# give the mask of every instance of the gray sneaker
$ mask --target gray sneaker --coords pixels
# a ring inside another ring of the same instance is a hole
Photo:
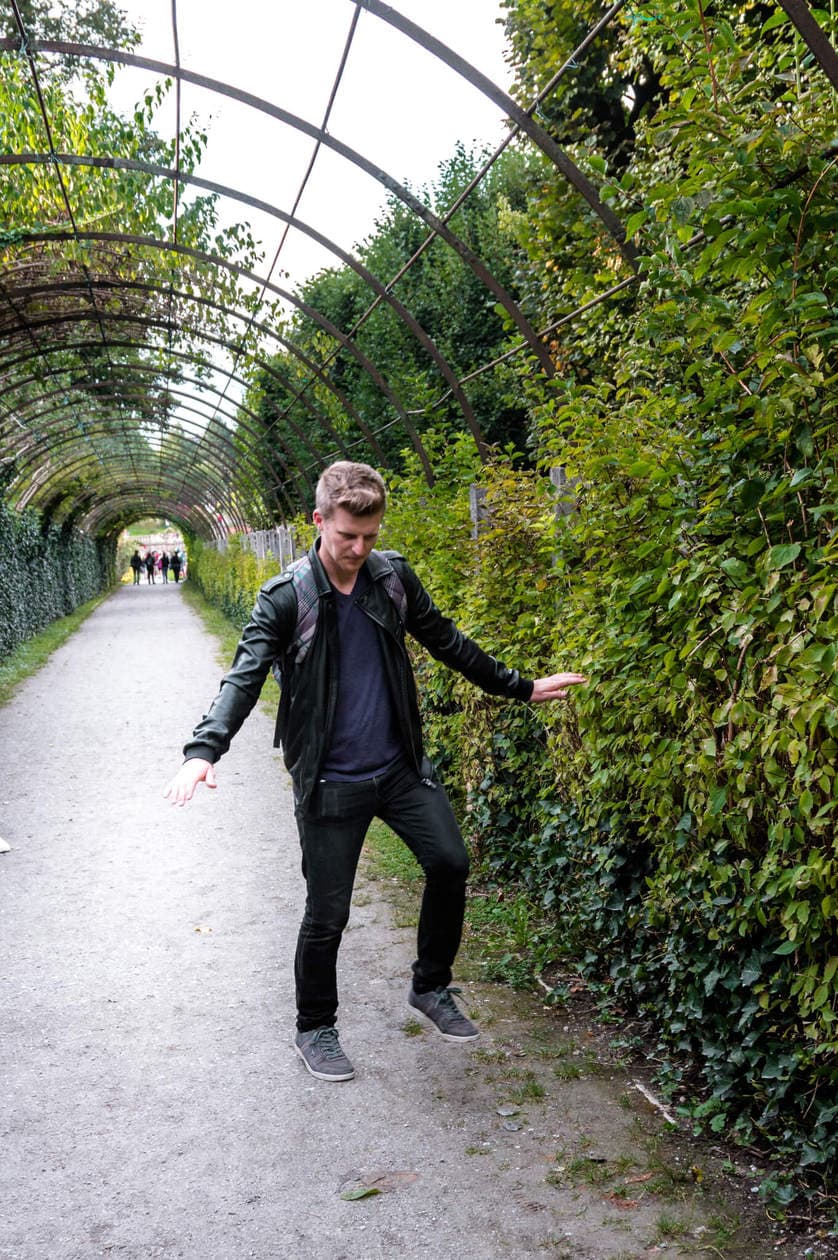
[[[325,1026],[313,1030],[297,1033],[295,1040],[295,1048],[310,1074],[321,1080],[337,1082],[353,1079],[355,1073],[353,1066],[341,1047],[336,1028],[329,1026]]]
[[[452,995],[461,993],[459,989],[441,986],[426,993],[418,994],[411,988],[408,995],[408,1005],[416,1011],[446,1040],[454,1042],[469,1042],[477,1040],[480,1034],[478,1028],[460,1011]]]

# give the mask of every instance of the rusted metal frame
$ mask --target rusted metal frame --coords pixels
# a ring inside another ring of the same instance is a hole
[[[144,328],[166,328],[163,320],[152,320],[146,316],[117,314],[113,311],[113,314],[106,314],[107,319],[116,323],[138,324]],[[38,326],[72,323],[84,323],[93,317],[87,312],[65,312],[61,315],[39,321]],[[227,349],[232,349],[232,344],[228,341],[208,333],[201,328],[196,329],[189,329],[190,334],[219,345]],[[288,388],[284,378],[271,364],[263,363],[256,359],[262,369],[276,378],[282,388]],[[272,435],[276,437],[277,443],[281,450],[285,450],[291,461],[301,470],[305,468],[287,448],[279,432],[275,431]],[[55,353],[76,348],[89,343],[62,343],[62,341],[55,341],[52,348]],[[11,360],[10,366],[26,362],[35,355],[22,355],[17,359]],[[324,424],[330,436],[334,436],[340,445],[339,440],[324,417],[320,417],[320,422]],[[151,350],[160,350],[159,345],[150,345],[146,343],[136,343],[132,341],[125,343],[121,342],[117,344],[138,345],[147,344]],[[313,451],[316,461],[323,462],[318,452]],[[179,354],[179,358],[183,358],[189,362],[188,354]],[[0,374],[3,369],[3,359],[0,358]],[[0,398],[8,391],[4,390],[0,392]],[[377,442],[373,438],[374,445],[378,446]],[[203,358],[200,362],[204,362]]]
[[[640,275],[634,274],[555,321],[542,330],[540,335],[545,338],[588,312],[622,291],[635,286],[640,281]],[[520,343],[490,362],[482,365],[462,379],[467,382],[513,358],[527,348],[524,343]],[[426,411],[432,411],[448,400],[447,393],[427,406]]]
[[[226,536],[226,531],[203,504],[187,504],[174,498],[161,498],[159,493],[146,492],[145,488],[127,495],[119,491],[100,494],[92,489],[79,497],[69,510],[67,519],[72,520],[80,528],[93,532],[89,527],[90,522],[96,525],[95,536],[106,537],[111,533],[117,533],[127,523],[149,513],[162,514],[171,519],[178,520],[188,529],[197,521],[202,526],[196,532],[203,536],[220,539]],[[97,522],[105,518],[103,527],[99,530]]]
[[[468,399],[459,386],[459,379],[433,340],[411,313],[359,260],[308,224],[282,211],[272,204],[239,192],[231,187],[133,159],[103,158],[61,154],[59,160],[75,165],[131,170],[167,179],[177,179],[211,193],[235,200],[286,223],[319,244],[358,274],[380,299],[387,302],[416,338],[433,361],[448,384],[472,432],[479,451],[485,454],[485,447],[479,425]],[[0,155],[0,165],[42,163],[49,160],[48,155],[32,154]],[[347,335],[347,340],[354,334],[354,329]]]
[[[577,60],[587,48],[611,22],[629,0],[617,0],[588,33],[549,81],[524,109],[529,117],[543,100],[550,94],[567,70],[577,65]],[[472,192],[485,177],[506,149],[520,133],[520,126],[513,122],[504,138],[442,216],[442,221],[447,224]],[[386,288],[391,289],[426,251],[436,238],[436,232],[431,232],[389,282]],[[347,334],[353,337],[378,307],[380,300],[377,296],[365,312],[361,315]],[[539,334],[539,344],[543,346],[544,353],[540,361],[545,374],[550,378],[554,375],[555,369],[544,341],[544,332]],[[481,374],[484,369],[480,368],[460,378],[460,383],[464,384]],[[444,400],[450,396],[446,392]]]
[[[227,533],[204,509],[191,509],[192,517],[184,511],[184,505],[173,499],[156,500],[151,498],[134,501],[128,500],[119,500],[114,511],[108,496],[103,500],[96,500],[94,507],[82,510],[79,521],[79,527],[104,537],[119,533],[127,524],[152,510],[156,512],[161,511],[169,519],[176,521],[187,531],[193,529],[198,536],[210,539],[222,539]],[[194,530],[196,518],[202,527]]]
[[[111,322],[134,324],[144,328],[165,328],[165,321],[134,314],[106,313],[102,316]],[[38,328],[68,323],[88,322],[94,318],[90,313],[80,312],[74,314],[49,317],[38,321],[33,326]],[[382,464],[386,462],[377,440],[366,424],[357,414],[353,406],[347,402],[346,409],[349,415],[356,419],[363,434],[377,452],[381,452]],[[233,350],[233,343],[200,329],[189,328],[190,335],[229,350]],[[304,355],[283,339],[274,334],[278,341],[299,357],[306,367],[316,372],[316,366]],[[253,355],[256,362],[285,386],[282,376],[268,364],[260,361],[257,356]],[[338,401],[343,405],[345,396],[324,377],[324,384],[330,387]],[[279,443],[285,445],[274,424],[274,435]],[[54,344],[56,350],[65,349],[64,343],[59,342]],[[4,366],[0,356],[0,372]]]
[[[32,397],[25,403],[16,406],[16,415],[28,415],[28,408],[68,391],[78,391],[80,403],[90,397],[89,388],[107,388],[109,382],[103,382],[92,387],[86,386],[80,381],[71,381],[58,389],[46,391]],[[247,441],[243,444],[245,455],[257,451],[261,445],[261,437],[247,424],[240,421],[238,415],[232,416],[226,411],[221,411],[222,416],[233,420],[236,425],[234,435],[237,439],[241,431],[254,441]],[[22,388],[26,385],[36,383],[44,377],[64,375],[73,370],[66,368],[53,368],[41,375],[33,375],[15,383],[14,389]],[[217,387],[208,386],[198,378],[177,374],[177,383],[191,384],[213,395],[221,394]],[[121,368],[131,373],[140,372],[158,375],[160,370],[151,364],[120,364]],[[175,390],[166,385],[167,393],[190,399],[196,398],[195,394]],[[248,417],[259,420],[255,413],[240,404],[236,404]],[[135,391],[122,390],[119,397],[133,398]],[[141,396],[146,396],[145,391],[141,391]],[[235,376],[237,383],[241,379]]]
[[[199,294],[193,294],[178,290],[172,290],[170,286],[152,284],[147,282],[117,280],[109,278],[90,281],[97,288],[111,288],[118,292],[125,290],[165,295],[173,294],[177,298],[211,308],[226,316],[230,315],[245,322],[246,316],[235,309]],[[35,285],[12,291],[17,295],[37,296],[43,294],[73,292],[83,286],[73,281],[58,281],[47,285]],[[305,434],[293,420],[289,419],[288,424],[298,439],[315,458],[319,458],[319,454],[312,446]],[[340,442],[339,438],[325,417],[320,417],[317,409],[309,404],[308,411],[326,428],[330,436]],[[165,368],[154,368],[161,376],[165,376]],[[238,377],[234,379],[247,388],[247,382]],[[175,351],[168,346],[164,352],[171,356]],[[182,326],[192,331],[192,326],[182,322]],[[272,421],[266,432],[271,432],[274,426]],[[262,330],[270,334],[271,330],[265,325]],[[0,399],[5,395],[6,390],[0,390]],[[244,411],[252,415],[244,405],[240,404]]]
[[[62,514],[74,518],[79,514],[80,505],[101,498],[129,500],[142,493],[150,503],[160,499],[161,486],[168,486],[168,479],[157,478],[154,482],[136,483],[129,472],[121,483],[101,485],[97,480],[88,479],[84,487],[74,495],[69,487],[61,494]],[[40,509],[43,491],[52,491],[55,478],[51,474],[41,484],[34,483],[20,495],[19,507],[32,506]],[[216,500],[212,494],[213,488],[210,484],[207,488],[207,500],[245,531],[247,526],[243,518],[233,505]],[[90,462],[90,457],[77,460],[70,467],[74,477],[86,477]],[[203,502],[193,498],[181,496],[180,502],[188,503],[195,509],[208,506]],[[50,502],[55,513],[56,493],[51,493]],[[176,496],[173,482],[172,497]]]
[[[624,226],[616,214],[601,201],[597,189],[545,130],[501,88],[441,41],[380,0],[351,0],[395,28],[443,62],[495,103],[545,154],[586,201],[614,239],[623,256],[633,269],[637,269],[637,252],[626,238]]]
[[[809,4],[802,0],[776,0],[795,27],[834,88],[838,91],[838,54],[829,39],[826,33],[813,16]]]
[[[327,104],[320,127],[321,133],[326,131],[357,27],[360,14],[357,8],[353,13],[340,61],[335,75]],[[271,278],[277,265],[290,229],[290,225],[296,213],[320,151],[322,141],[318,138],[315,143],[307,169],[301,181],[287,221],[267,274]],[[260,306],[264,295],[264,289],[259,298]],[[238,360],[236,356],[233,366],[234,370]]]
[[[422,465],[429,485],[433,485],[434,478],[428,457],[420,438],[400,402],[376,367],[363,352],[320,312],[291,293],[233,262],[194,248],[136,234],[87,231],[75,234],[58,231],[29,233],[26,239],[31,241],[94,240],[128,244],[184,256],[212,267],[220,267],[257,285],[263,283],[269,291],[286,300],[306,314],[351,354],[389,402],[400,419],[411,440]]]
[[[220,81],[182,68],[179,72],[172,64],[105,47],[54,41],[31,41],[34,50],[112,62],[145,70],[168,77],[180,77],[183,81],[227,97],[265,114],[317,140],[374,179],[406,205],[444,240],[462,259],[503,306],[537,355],[541,356],[542,348],[531,325],[512,297],[485,266],[477,255],[405,186],[354,149],[296,115],[252,94]],[[17,51],[16,40],[1,39],[0,51]]]
[[[23,490],[20,500],[21,504],[37,501],[42,491],[57,484],[67,483],[90,467],[95,455],[88,451],[52,470],[44,480]],[[60,440],[51,439],[45,452],[41,449],[44,443],[38,443],[29,450],[25,459],[19,462],[9,489],[10,493],[16,485],[25,480],[32,465],[43,468],[44,453],[49,457],[70,447],[74,454],[77,449],[78,436],[62,434]],[[212,479],[194,469],[191,490],[200,493],[229,509],[229,514],[238,518],[239,514],[231,499],[217,492],[224,486],[224,476],[227,466],[223,461],[213,459],[204,451],[206,462],[218,471],[219,480]],[[170,481],[173,488],[178,487],[182,490],[185,484],[179,473],[169,473],[163,468],[149,469],[145,477],[135,477],[132,463],[126,460],[126,467],[131,468],[131,479],[151,485],[159,485]],[[119,489],[119,482],[114,481],[114,472],[120,465],[112,458],[110,465],[96,481],[104,481],[111,489]],[[96,436],[108,437],[113,435],[113,429],[103,425],[99,427],[90,425],[90,431]]]
[[[62,173],[55,157],[56,152],[52,134],[51,123],[42,91],[31,40],[16,0],[11,0],[13,10],[20,37],[20,50],[26,58],[36,95],[50,153],[54,161],[54,173],[59,185],[61,196],[73,231],[77,236],[78,228]],[[104,327],[100,321],[100,331],[105,355],[109,358]],[[91,305],[94,311],[98,311],[92,290],[90,296]],[[88,271],[86,264],[82,263],[82,270],[87,277]]]
[[[142,349],[159,353],[161,347],[149,341],[140,341],[111,339],[110,344],[113,348],[128,349]],[[78,342],[54,342],[46,353],[81,350],[97,346],[97,342],[82,341]],[[299,399],[330,435],[337,438],[341,452],[346,454],[347,448],[332,431],[327,418],[323,417],[315,407],[305,399]],[[169,356],[213,370],[214,364],[194,354],[172,350]],[[281,386],[291,392],[283,376],[271,364],[255,359],[260,367],[278,380]],[[162,375],[166,370],[153,364],[130,364],[132,370],[143,370]],[[16,389],[21,382],[16,381],[0,390],[0,398]],[[6,367],[14,367],[26,362],[35,355],[31,354],[12,361]],[[70,372],[75,369],[69,367],[49,369],[48,375]],[[322,462],[319,453],[315,451],[307,440],[303,439],[305,444],[313,453],[318,463]],[[247,388],[248,382],[240,377],[234,377],[235,382]],[[26,383],[39,380],[37,376],[25,378]],[[2,360],[0,356],[0,380],[3,373]],[[205,383],[196,378],[195,383],[204,387]],[[264,434],[259,434],[260,445],[264,442]],[[127,364],[121,363],[120,368],[126,368]]]
[[[103,423],[108,414],[98,399],[92,416],[84,420],[84,431],[79,435],[78,426],[51,424],[49,433],[39,437],[38,430],[28,429],[27,436],[32,442],[20,437],[16,440],[28,459],[22,465],[14,443],[10,448],[10,453],[18,462],[18,472],[31,462],[30,455],[43,446],[52,449],[49,444],[56,432],[60,435],[71,434],[77,442],[84,441],[89,435],[119,437],[118,432]],[[208,435],[205,429],[183,417],[171,434],[172,438],[179,432],[194,440],[202,455],[218,470],[221,487],[229,488],[230,456],[228,445]],[[286,483],[273,480],[258,456],[254,460],[248,455],[248,462],[236,469],[248,491],[264,498],[266,487],[282,494]],[[70,408],[78,408],[78,400],[65,398],[63,402],[36,414],[32,419],[33,424],[57,415]],[[122,434],[123,450],[133,459],[134,455],[155,457],[154,453],[138,446],[133,448],[127,442],[127,434]],[[207,410],[203,411],[194,406],[182,405],[182,409],[200,417],[202,421],[212,422],[211,406],[207,403]],[[313,496],[314,487],[305,469],[299,469],[299,474]],[[297,478],[282,458],[277,455],[290,482],[296,482]],[[131,394],[123,391],[121,397],[142,396],[141,390]],[[130,436],[136,438],[141,436],[140,425]],[[163,460],[164,452],[162,448],[157,454],[158,460]],[[114,457],[110,453],[106,472],[110,467]],[[181,471],[179,475],[184,485],[188,482]],[[148,467],[142,470],[143,474],[151,473]],[[141,477],[140,469],[136,468],[136,477]],[[166,446],[164,433],[161,447]],[[261,474],[262,480],[251,480]],[[53,396],[65,393],[57,390]],[[248,445],[248,453],[254,450]],[[183,394],[184,399],[192,395]]]
[[[42,492],[61,484],[66,484],[89,468],[93,457],[89,452],[56,469],[50,470],[45,480],[32,487],[27,487],[21,496],[21,502],[37,504]],[[135,482],[131,471],[131,481],[107,481],[106,490],[113,493],[133,491],[136,485],[153,487],[171,483],[172,490],[182,485],[181,479],[156,472],[153,476],[140,479]],[[227,501],[217,496],[218,483],[196,475],[193,492],[202,493],[218,506],[229,507],[231,516],[238,511]],[[72,490],[68,485],[62,494],[62,502],[72,498]],[[68,443],[60,443],[58,449],[62,449]],[[97,485],[92,492],[100,491],[101,487]],[[98,483],[102,478],[94,478]]]
[[[325,373],[293,343],[262,323],[257,323],[257,327],[268,334],[302,362],[335,396],[342,406],[355,421],[382,460],[386,462],[383,452],[362,417]],[[259,278],[234,264],[183,246],[175,247],[164,241],[158,241],[154,238],[134,237],[117,233],[88,233],[91,239],[146,245],[164,250],[169,249],[183,255],[206,261],[209,266],[219,265],[236,274],[259,283]],[[70,239],[69,234],[60,232],[28,234],[27,240],[44,241]],[[294,304],[299,304],[299,300],[272,285],[279,296],[286,298]],[[394,400],[394,407],[399,419],[403,418],[403,409]],[[361,352],[349,342],[346,347],[358,358]],[[330,323],[318,314],[317,321],[322,326]],[[337,340],[346,340],[338,330],[334,330]],[[232,348],[231,344],[224,342],[225,348]],[[405,426],[410,431],[409,420]],[[373,373],[377,370],[370,364]],[[108,314],[102,311],[102,318]],[[330,325],[324,329],[329,332]]]
[[[258,444],[246,440],[242,445],[245,464],[236,468],[237,476],[243,474],[243,484],[252,492],[264,493],[265,485],[269,490],[278,489],[285,483],[271,481],[266,475],[268,470],[259,454]],[[47,392],[29,401],[32,407],[53,398],[61,396],[65,401],[60,405],[30,414],[28,407],[20,407],[19,412],[30,425],[39,423],[42,419],[56,414],[67,407],[80,407],[79,398],[66,399],[67,389],[63,387],[56,390]],[[226,419],[236,422],[236,417],[207,401],[206,412],[182,404],[182,410],[190,411],[205,420],[212,421],[216,415],[220,414]],[[138,388],[131,390],[121,389],[118,400],[146,397],[145,391]],[[192,401],[204,401],[192,394],[168,387],[167,391],[170,395]],[[304,466],[297,466],[313,498],[314,486]],[[104,400],[97,398],[95,394],[85,393],[85,400],[89,406],[93,402],[99,407]],[[264,477],[262,482],[251,481],[247,473],[248,467]],[[249,425],[238,423],[240,428],[251,437],[256,437]],[[207,443],[211,442],[204,430],[196,430],[202,442]],[[284,461],[279,457],[287,476],[294,479],[294,475]],[[178,427],[189,432],[189,425],[184,421],[173,428],[176,433]],[[163,445],[170,432],[160,426]],[[219,442],[212,442],[213,448],[223,452],[224,448]],[[108,382],[103,382],[97,387],[106,392],[108,386]],[[139,426],[153,422],[138,420],[137,436],[139,434]],[[231,441],[238,433],[238,428],[235,432],[228,430]],[[142,448],[138,448],[137,454],[144,454]],[[14,442],[10,449],[14,456]],[[128,452],[133,453],[127,445]],[[155,369],[147,368],[150,372]],[[252,412],[246,414],[253,416]]]

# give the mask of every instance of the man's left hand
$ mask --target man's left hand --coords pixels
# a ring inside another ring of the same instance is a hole
[[[530,703],[542,703],[547,701],[566,698],[570,687],[586,684],[588,680],[586,676],[575,673],[558,673],[551,676],[534,680]]]

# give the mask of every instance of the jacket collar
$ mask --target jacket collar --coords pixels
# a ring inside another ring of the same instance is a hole
[[[318,537],[311,547],[308,554],[317,589],[318,596],[329,595],[332,590],[331,584],[319,556],[320,538]],[[387,555],[379,550],[373,549],[367,559],[364,567],[370,579],[374,582],[379,580],[393,571],[393,567]]]

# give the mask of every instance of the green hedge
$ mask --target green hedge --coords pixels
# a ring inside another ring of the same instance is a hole
[[[489,698],[420,652],[415,653],[428,741],[458,808],[478,866],[487,878],[522,885],[555,924],[552,950],[648,1017],[669,1060],[666,1080],[680,1088],[695,1127],[762,1144],[825,1179],[833,1175],[838,1149],[835,1014],[837,979],[834,751],[835,677],[823,662],[838,629],[836,593],[816,552],[765,539],[763,526],[742,541],[726,527],[711,537],[703,505],[719,472],[716,461],[695,459],[693,482],[643,474],[637,450],[630,475],[602,476],[597,444],[583,473],[592,478],[571,517],[557,519],[549,480],[504,458],[480,468],[469,437],[428,439],[439,477],[431,490],[416,466],[394,483],[381,544],[404,550],[442,608],[489,650],[532,677],[561,668],[585,670],[592,682],[568,704],[536,708]],[[206,548],[189,562],[205,592],[241,623],[266,575],[234,544],[223,557]],[[474,479],[486,488],[490,526],[473,541],[467,489]],[[776,512],[787,530],[791,508],[780,491]],[[619,450],[619,439],[604,426],[602,449]],[[653,468],[668,467],[661,447]],[[631,523],[644,520],[640,539]]]
[[[17,647],[57,618],[67,615],[112,585],[115,580],[115,545],[108,541],[94,540],[74,529],[66,529],[44,520],[32,509],[19,513],[0,501],[0,552],[3,562],[0,572],[0,658],[5,658]]]
[[[688,1092],[685,1108],[697,1127],[763,1145],[827,1179],[834,1175],[838,1145],[836,1008],[838,988],[835,738],[838,693],[832,661],[838,622],[837,591],[818,543],[785,543],[796,512],[817,510],[814,492],[804,504],[780,483],[751,530],[721,518],[711,534],[704,506],[727,473],[715,458],[716,435],[706,433],[707,459],[696,459],[690,483],[667,464],[662,449],[642,467],[636,450],[631,475],[593,476],[601,445],[619,458],[621,435],[591,424],[590,407],[583,422],[600,436],[595,457],[578,469],[591,478],[572,517],[556,519],[548,478],[515,470],[507,459],[479,471],[492,524],[476,542],[470,539],[466,486],[426,489],[419,474],[404,479],[388,518],[394,541],[414,557],[442,607],[489,650],[533,676],[559,668],[582,669],[592,682],[568,704],[536,709],[489,699],[429,659],[419,662],[429,740],[463,812],[470,843],[486,875],[519,881],[555,920],[554,958],[565,955],[650,1019],[670,1060],[667,1079]],[[828,503],[835,486],[828,468],[817,494]]]

